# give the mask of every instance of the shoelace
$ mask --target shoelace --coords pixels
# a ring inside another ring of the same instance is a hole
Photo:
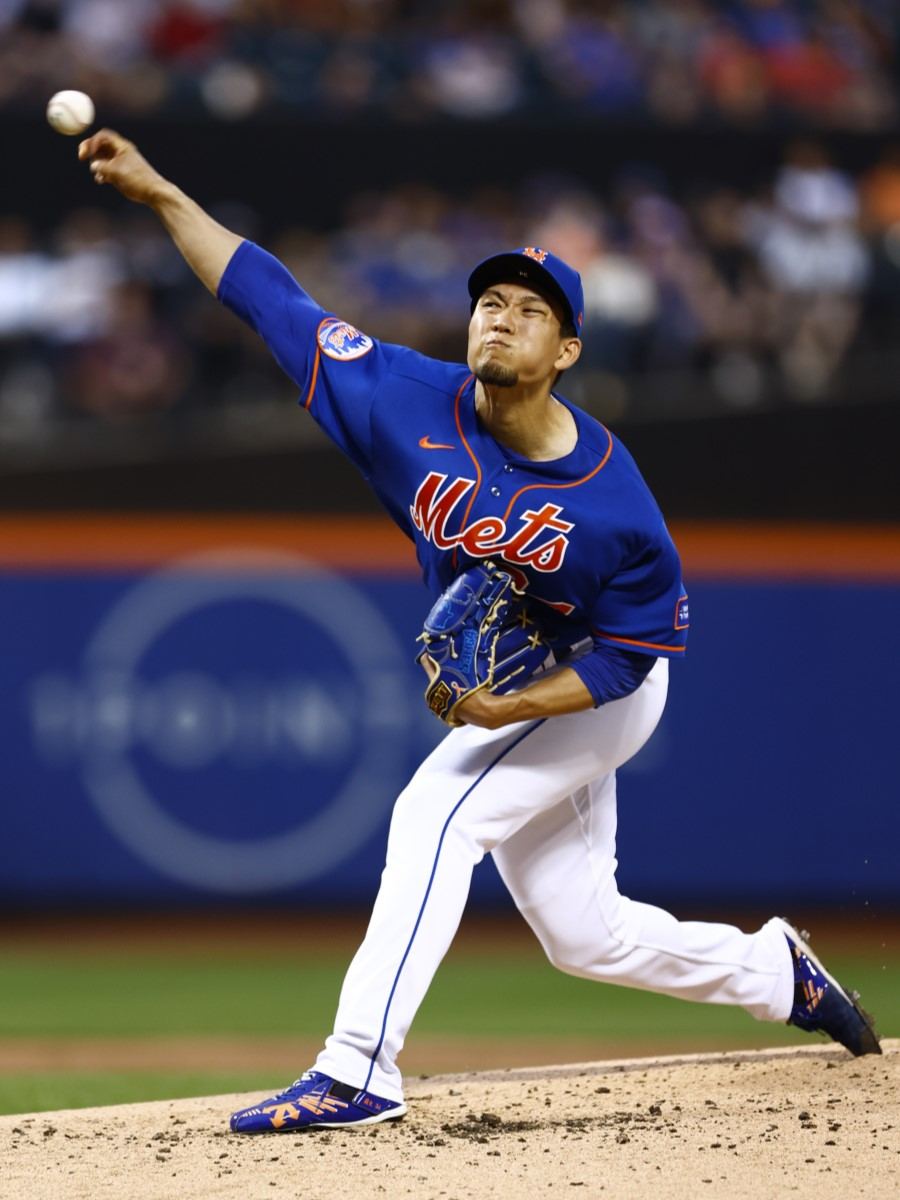
[[[289,1099],[292,1092],[300,1085],[311,1080],[313,1075],[313,1071],[306,1071],[283,1091],[275,1096],[275,1100]]]

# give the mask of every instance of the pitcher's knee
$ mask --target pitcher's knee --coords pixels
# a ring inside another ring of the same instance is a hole
[[[610,882],[600,895],[596,896],[586,915],[570,924],[558,926],[555,922],[539,925],[532,923],[547,956],[554,967],[568,974],[596,976],[605,965],[617,964],[633,949],[629,902],[619,894],[614,883]]]
[[[578,976],[594,976],[604,964],[613,964],[629,951],[624,942],[607,927],[599,925],[586,931],[580,931],[578,937],[542,938],[542,945],[552,966],[565,973]]]

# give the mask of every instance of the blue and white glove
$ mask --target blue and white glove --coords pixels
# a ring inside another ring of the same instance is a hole
[[[429,612],[419,639],[424,645],[417,657],[431,676],[424,695],[431,711],[449,725],[456,726],[464,723],[454,717],[454,711],[465,698],[482,689],[498,693],[525,681],[546,660],[548,649],[536,624],[528,615],[521,589],[517,588],[511,575],[488,561],[467,569],[442,593]]]

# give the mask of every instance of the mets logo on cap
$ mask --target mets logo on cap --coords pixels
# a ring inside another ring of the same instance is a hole
[[[542,265],[547,257],[548,252],[538,247],[524,247],[521,253],[531,258]]]
[[[372,339],[353,326],[336,317],[327,318],[320,324],[317,335],[318,343],[323,353],[329,357],[339,361],[348,361],[360,358],[372,350],[374,344]]]

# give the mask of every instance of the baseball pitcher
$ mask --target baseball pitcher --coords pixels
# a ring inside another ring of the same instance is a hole
[[[475,267],[468,282],[471,311],[466,365],[434,361],[409,348],[381,343],[319,306],[274,257],[219,225],[116,133],[105,129],[82,143],[78,152],[97,180],[154,209],[194,272],[214,295],[257,331],[299,390],[300,403],[363,474],[393,519],[413,541],[431,603],[418,648],[428,706],[452,729],[418,770],[394,806],[383,878],[367,933],[346,974],[333,1030],[314,1065],[283,1092],[231,1116],[231,1129],[242,1133],[367,1124],[401,1116],[406,1111],[398,1059],[408,1028],[461,919],[473,868],[487,852],[553,965],[579,976],[711,1003],[740,1005],[755,1017],[824,1032],[857,1055],[881,1052],[871,1020],[819,961],[796,929],[777,916],[749,935],[727,924],[678,921],[664,910],[620,896],[616,883],[616,769],[640,750],[656,726],[665,705],[669,663],[684,657],[690,612],[678,556],[658,508],[627,449],[602,425],[565,400],[557,388],[581,354],[584,314],[579,274],[547,249],[531,246],[495,255]]]

